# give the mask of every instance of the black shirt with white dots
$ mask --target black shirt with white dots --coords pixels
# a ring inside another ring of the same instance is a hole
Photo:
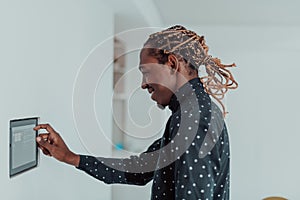
[[[163,136],[157,140],[144,152],[137,156],[121,159],[96,157],[80,155],[80,162],[78,169],[82,170],[94,177],[108,184],[117,183],[139,185],[144,185],[153,180],[151,198],[153,200],[157,199],[162,200],[214,200],[218,199],[229,200],[229,166],[230,162],[229,141],[228,134],[221,110],[216,105],[205,91],[199,78],[196,78],[189,81],[177,90],[172,97],[169,104],[172,114],[168,120]]]

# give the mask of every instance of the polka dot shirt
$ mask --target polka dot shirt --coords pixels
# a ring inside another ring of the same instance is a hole
[[[181,87],[172,97],[169,104],[172,114],[167,123],[163,136],[148,147],[146,151],[137,156],[121,159],[97,157],[84,155],[80,155],[80,162],[78,169],[82,170],[95,178],[108,184],[117,183],[123,184],[144,185],[152,181],[151,199],[168,200],[174,199],[179,200],[229,200],[230,177],[229,170],[230,158],[228,133],[220,110],[211,100],[209,96],[204,90],[199,78],[194,78]]]

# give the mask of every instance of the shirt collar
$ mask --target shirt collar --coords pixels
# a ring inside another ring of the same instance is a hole
[[[192,79],[187,82],[176,91],[171,97],[169,105],[169,109],[174,113],[175,112],[179,109],[180,103],[182,103],[187,99],[194,93],[194,94],[199,92],[196,91],[201,91],[203,90],[203,86],[199,78],[196,78]]]

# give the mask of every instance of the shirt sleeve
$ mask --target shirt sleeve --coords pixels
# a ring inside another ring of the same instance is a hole
[[[80,162],[77,168],[84,171],[88,174],[95,178],[108,184],[118,183],[123,184],[142,185],[146,184],[153,179],[154,170],[148,170],[152,167],[145,167],[150,165],[154,166],[157,161],[157,154],[153,153],[155,151],[159,149],[161,144],[161,138],[152,144],[146,151],[142,153],[138,156],[132,156],[129,158],[120,159],[114,158],[110,158],[96,157],[85,155],[80,155]],[[149,157],[151,157],[151,163],[149,163]]]

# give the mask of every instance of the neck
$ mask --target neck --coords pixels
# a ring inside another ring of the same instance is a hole
[[[198,77],[197,75],[190,76],[186,76],[180,75],[177,80],[178,80],[176,86],[176,90],[177,90],[181,87],[186,83],[191,80],[195,78],[199,78]]]

